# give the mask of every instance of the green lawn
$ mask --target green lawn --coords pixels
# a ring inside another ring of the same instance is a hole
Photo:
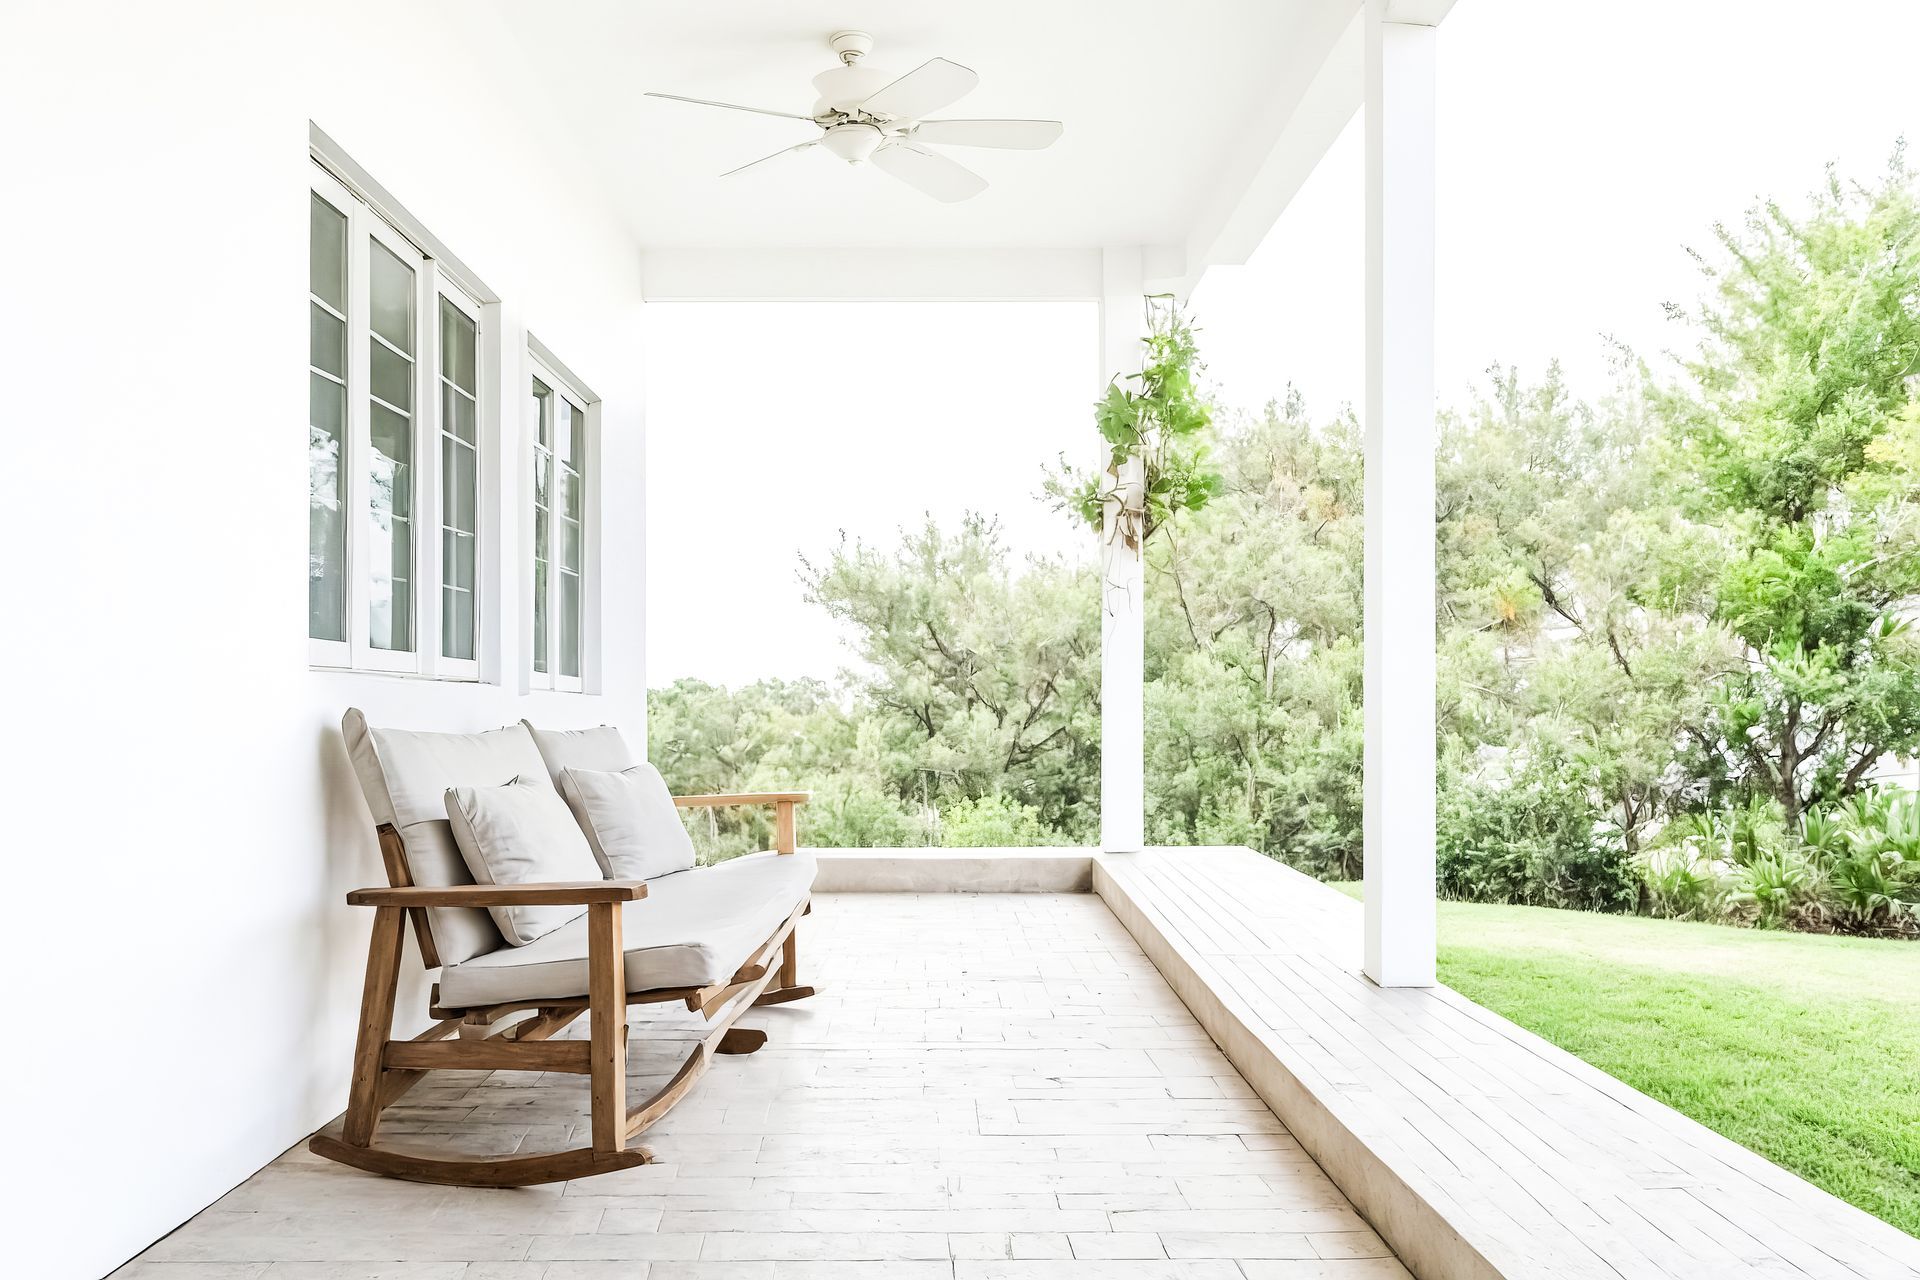
[[[1648,1094],[1890,1223],[1920,1237],[1920,944],[1746,930],[1721,926],[1530,908],[1441,903],[1439,974],[1448,985]]]

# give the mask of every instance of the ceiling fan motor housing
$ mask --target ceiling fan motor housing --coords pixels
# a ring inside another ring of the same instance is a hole
[[[851,164],[860,164],[868,159],[884,139],[883,131],[875,125],[855,122],[837,125],[827,129],[820,141],[831,153]]]
[[[819,97],[813,108],[814,117],[835,114],[852,114],[860,104],[896,78],[894,74],[878,68],[869,68],[852,63],[819,74],[812,80]]]

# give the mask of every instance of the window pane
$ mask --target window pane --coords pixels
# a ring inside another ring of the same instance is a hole
[[[344,321],[316,303],[310,303],[310,365],[344,379],[346,354],[346,326]]]
[[[443,297],[440,302],[441,348],[441,375],[472,396],[477,394],[477,325],[468,315]]]
[[[310,515],[309,544],[309,634],[312,638],[337,641],[346,639],[344,479],[341,463],[345,434],[345,387],[310,371],[309,493]]]
[[[582,525],[578,522],[569,520],[562,522],[562,564],[564,568],[576,574],[581,571],[582,537]]]
[[[581,613],[580,577],[563,571],[559,577],[560,595],[560,633],[559,675],[578,677],[581,673],[580,647]]]
[[[407,355],[414,354],[413,304],[415,272],[377,239],[370,238],[369,287],[370,323],[373,330]]]
[[[476,402],[449,384],[442,382],[442,430],[469,444],[476,444]]]
[[[410,418],[374,403],[370,408],[371,478],[370,558],[372,585],[370,616],[371,644],[378,649],[409,650],[413,647],[410,585],[412,558],[411,532],[413,428]]]
[[[369,339],[371,389],[374,396],[401,410],[412,411],[412,362],[378,340]]]
[[[470,534],[476,532],[477,480],[475,450],[450,437],[442,436],[443,509],[442,514],[443,527]]]
[[[472,535],[450,530],[443,530],[443,556],[446,584],[467,591],[474,590],[476,538]]]
[[[532,382],[532,396],[535,408],[537,427],[536,436],[538,445],[551,449],[553,443],[552,391],[536,377]]]
[[[345,313],[347,286],[347,218],[316,194],[310,194],[310,291],[338,312]]]
[[[347,216],[310,192],[309,619],[309,636],[335,642],[346,640],[345,476],[346,390],[340,381],[346,373],[346,337],[344,321],[326,309],[344,313],[347,293]]]
[[[444,655],[449,658],[469,660],[474,659],[473,620],[473,595],[448,586],[442,589],[442,630]]]
[[[534,602],[533,671],[545,674],[548,670],[547,652],[548,594],[548,568],[544,559],[537,559],[535,566]]]

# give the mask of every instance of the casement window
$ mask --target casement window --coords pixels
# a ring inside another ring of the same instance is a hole
[[[309,636],[311,661],[317,665],[476,680],[479,674],[482,420],[482,309],[425,251],[338,180],[315,165],[310,194]]]
[[[596,401],[552,361],[533,354],[526,428],[532,446],[531,525],[531,606],[530,687],[576,692],[584,688],[591,628],[590,536],[594,514],[590,509],[597,482],[593,469]]]

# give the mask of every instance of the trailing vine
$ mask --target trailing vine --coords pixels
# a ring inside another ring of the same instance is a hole
[[[1046,482],[1046,491],[1058,507],[1102,531],[1109,503],[1118,504],[1112,536],[1136,552],[1181,511],[1199,511],[1212,499],[1221,477],[1209,469],[1206,436],[1212,412],[1198,390],[1199,361],[1194,333],[1171,294],[1146,297],[1148,331],[1142,340],[1145,350],[1141,371],[1115,378],[1095,407],[1095,425],[1110,450],[1105,467],[1087,474],[1063,464]]]

